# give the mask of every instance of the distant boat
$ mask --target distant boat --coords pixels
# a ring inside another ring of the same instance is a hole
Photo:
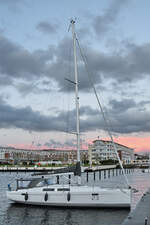
[[[77,39],[75,29],[75,21],[71,19],[70,26],[72,29],[73,44],[74,54],[74,61],[75,81],[71,81],[75,86],[76,113],[76,125],[77,147],[77,163],[75,167],[68,170],[67,169],[62,171],[64,173],[70,173],[74,172],[75,177],[77,178],[74,184],[69,180],[68,184],[52,184],[51,179],[43,176],[39,178],[25,179],[17,179],[17,190],[12,190],[9,184],[7,195],[8,199],[14,202],[32,205],[42,205],[64,207],[84,207],[82,208],[91,207],[113,207],[113,208],[117,207],[122,208],[120,207],[125,207],[129,208],[131,205],[131,191],[130,187],[124,188],[102,188],[98,186],[89,186],[81,185],[81,177],[80,154],[80,143],[79,120],[79,108],[78,85],[77,63],[76,50],[76,45]],[[28,184],[25,188],[23,185],[24,182],[28,182]],[[65,174],[64,175],[64,179],[66,179]],[[60,170],[56,172],[62,172]]]

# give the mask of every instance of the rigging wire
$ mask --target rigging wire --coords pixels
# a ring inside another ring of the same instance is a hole
[[[102,105],[99,99],[99,97],[96,90],[95,86],[91,78],[88,67],[87,60],[86,56],[84,55],[80,45],[79,41],[76,36],[76,39],[79,49],[81,56],[85,65],[85,66],[88,76],[89,81],[92,87],[98,103],[100,110],[101,113],[105,123],[106,127],[106,129],[110,138],[114,149],[118,160],[124,175],[126,182],[128,186],[129,187],[130,187],[129,182],[125,173],[125,170],[124,169],[118,153],[117,150],[115,143],[113,139],[113,137],[111,133],[108,120],[106,118]]]

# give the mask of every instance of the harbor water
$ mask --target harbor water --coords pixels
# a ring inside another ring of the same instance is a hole
[[[30,175],[27,173],[0,173],[0,225],[48,225],[120,225],[127,216],[128,216],[129,210],[123,209],[75,209],[57,208],[37,206],[33,206],[17,204],[12,203],[6,199],[6,195],[7,185],[13,181],[17,177],[26,177]],[[129,181],[130,185],[139,191],[132,193],[132,205],[131,210],[133,210],[143,194],[150,186],[150,173],[144,173],[140,170],[134,170],[136,171],[127,174]],[[101,174],[101,178],[99,172],[95,172],[95,179],[93,173],[89,173],[88,181],[88,185],[98,186],[105,187],[122,187],[126,184],[123,175],[119,174],[115,175],[111,173],[109,174]],[[87,184],[87,177],[86,173],[82,174],[83,182]]]

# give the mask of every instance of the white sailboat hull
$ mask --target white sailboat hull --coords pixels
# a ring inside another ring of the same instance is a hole
[[[25,189],[14,191],[8,191],[7,194],[8,199],[14,202],[19,203],[34,205],[39,205],[63,207],[121,207],[125,207],[129,208],[131,204],[131,193],[130,195],[131,190],[129,189],[118,189],[120,188],[114,189],[101,188],[97,187],[96,188],[85,186],[72,186],[69,191],[62,191],[57,191],[57,187],[59,190],[60,186],[58,187],[53,185],[54,191],[48,191],[52,187],[40,188]]]

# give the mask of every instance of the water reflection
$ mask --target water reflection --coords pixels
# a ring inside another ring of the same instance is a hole
[[[17,204],[10,204],[6,212],[5,219],[2,224],[29,225],[27,224],[38,225],[89,225],[93,224],[100,225],[109,225],[107,224],[115,225],[119,225],[125,219],[129,212],[129,211],[124,209],[120,210],[119,209],[115,210],[111,209],[66,209],[58,208],[33,206]],[[118,216],[119,213],[119,218]]]

